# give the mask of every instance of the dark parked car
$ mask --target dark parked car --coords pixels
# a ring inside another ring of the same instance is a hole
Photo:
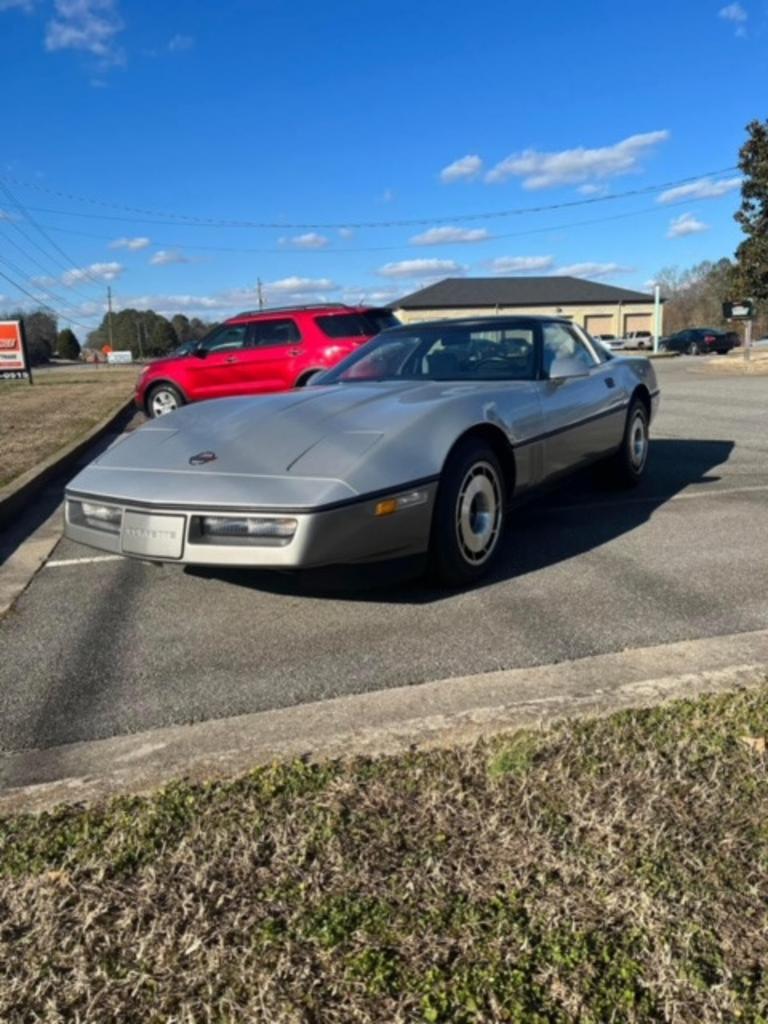
[[[740,343],[738,335],[734,332],[710,328],[695,328],[678,332],[662,339],[659,346],[662,351],[678,352],[693,355],[710,354],[714,352],[725,354],[729,352]]]

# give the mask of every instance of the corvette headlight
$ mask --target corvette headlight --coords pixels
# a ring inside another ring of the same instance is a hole
[[[257,543],[264,541],[280,544],[287,544],[294,536],[298,523],[295,518],[273,517],[204,516],[199,519],[201,537],[222,542],[248,542]]]
[[[96,502],[76,500],[68,500],[68,515],[70,522],[76,525],[85,526],[102,531],[116,534],[120,532],[122,521],[122,509],[117,507]]]

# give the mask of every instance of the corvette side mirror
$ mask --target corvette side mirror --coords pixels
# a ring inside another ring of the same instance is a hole
[[[568,356],[555,358],[550,367],[549,374],[549,380],[564,380],[569,378],[587,376],[587,371],[583,363],[575,357]]]

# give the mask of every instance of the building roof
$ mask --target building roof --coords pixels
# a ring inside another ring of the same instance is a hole
[[[648,294],[569,276],[521,276],[517,277],[463,278],[447,278],[404,297],[391,304],[392,308],[415,309],[505,307],[557,306],[590,304],[653,303],[653,296]]]

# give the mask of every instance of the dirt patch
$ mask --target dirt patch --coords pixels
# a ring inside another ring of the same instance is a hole
[[[0,488],[69,444],[105,417],[122,402],[131,398],[137,372],[97,370],[58,375],[57,371],[41,374],[33,386],[23,382],[0,383],[0,435],[3,440],[2,462],[0,466]]]
[[[543,733],[522,732],[467,749],[342,762],[273,766],[229,782],[172,785],[151,797],[120,799],[101,807],[0,819],[0,1019],[7,1021],[234,1021],[348,1024],[355,1022],[585,1022],[764,1023],[768,996],[768,760],[768,686],[756,690],[567,724]]]

